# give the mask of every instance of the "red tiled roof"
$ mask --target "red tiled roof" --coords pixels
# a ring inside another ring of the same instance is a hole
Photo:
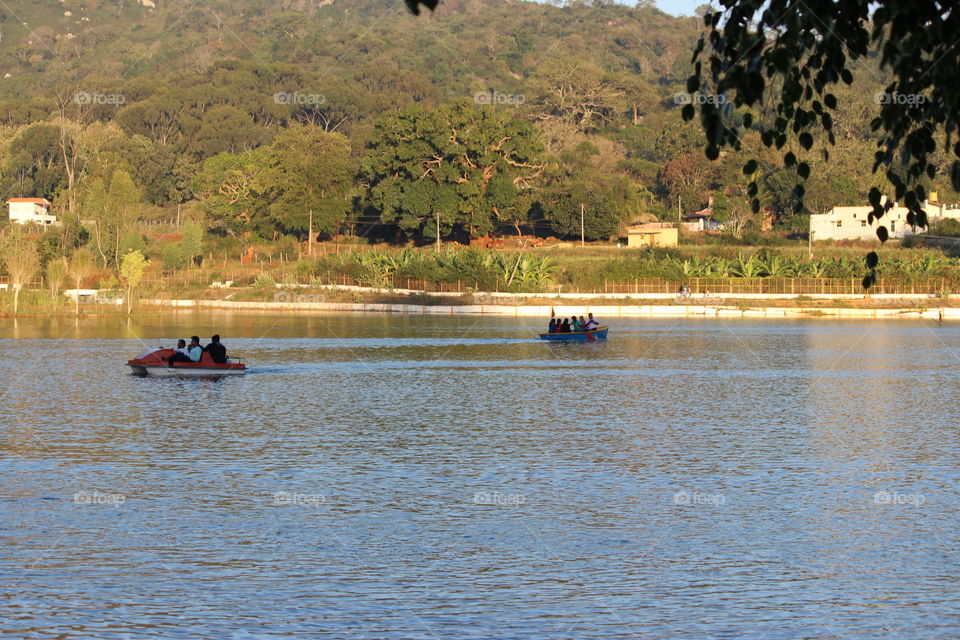
[[[32,203],[39,204],[47,206],[51,206],[53,204],[44,198],[24,198],[18,197],[16,198],[11,198],[6,201],[8,203]]]

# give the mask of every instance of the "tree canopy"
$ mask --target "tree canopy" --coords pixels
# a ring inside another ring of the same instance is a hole
[[[854,2],[820,3],[729,1],[699,17],[670,17],[646,1],[633,6],[603,1],[453,0],[409,3],[431,13],[415,18],[406,7],[373,0],[264,4],[256,0],[210,0],[204,7],[162,2],[150,9],[116,2],[72,5],[69,17],[59,4],[16,2],[17,20],[6,21],[0,52],[0,189],[10,196],[43,196],[73,220],[90,221],[119,170],[129,177],[139,217],[172,218],[172,207],[204,210],[210,230],[240,236],[305,235],[312,216],[316,231],[332,233],[344,228],[421,241],[434,237],[438,218],[442,235],[474,235],[507,230],[579,237],[579,208],[585,204],[585,234],[594,238],[623,232],[621,223],[649,216],[675,221],[678,201],[686,214],[702,209],[719,192],[754,199],[762,185],[785,233],[802,228],[809,213],[822,213],[836,205],[879,202],[882,193],[913,206],[934,189],[949,203],[960,199],[954,178],[957,148],[944,145],[955,128],[956,98],[941,89],[959,50],[949,48],[957,11],[916,5]],[[97,259],[112,268],[138,242],[127,225],[116,234],[103,227]],[[394,139],[421,159],[390,157],[385,146],[404,126],[431,141],[422,150]],[[502,132],[512,155],[496,154]],[[449,140],[455,127],[477,135]],[[683,122],[681,113],[695,116],[699,107],[702,122]],[[66,236],[58,256],[77,246]],[[869,173],[879,151],[882,171]],[[43,260],[54,256],[45,240]],[[703,33],[702,50],[690,59]]]
[[[522,197],[543,171],[543,145],[536,130],[531,124],[488,106],[478,106],[462,100],[430,111],[418,105],[384,115],[375,125],[361,169],[361,177],[369,186],[368,204],[379,211],[383,222],[396,223],[403,230],[428,234],[432,224],[440,227],[439,235],[447,235],[457,226],[474,238],[492,230],[498,220],[524,219],[529,205]]]
[[[891,193],[878,184],[870,189],[871,217],[880,218],[898,200],[910,209],[909,223],[926,227],[926,214],[922,207],[934,180],[945,175],[955,191],[960,190],[960,98],[954,85],[960,66],[956,37],[960,29],[960,6],[935,0],[849,0],[802,2],[787,0],[721,0],[719,9],[704,12],[705,30],[693,54],[694,70],[687,83],[687,92],[702,98],[684,107],[684,119],[693,119],[697,110],[706,136],[706,157],[716,159],[724,147],[740,150],[746,135],[757,134],[765,147],[782,152],[782,166],[795,169],[801,182],[809,177],[815,165],[806,158],[817,146],[825,162],[843,133],[837,119],[847,101],[874,102],[879,111],[869,122],[875,146],[870,169],[881,174]],[[842,90],[864,75],[875,75],[883,85],[878,91],[853,93]],[[757,159],[749,159],[743,169],[748,175],[756,171]],[[877,234],[882,242],[888,238],[887,228],[880,224]],[[799,183],[794,191],[801,203],[805,188]],[[867,259],[871,268],[877,264],[875,253]],[[872,272],[864,284],[873,282]]]

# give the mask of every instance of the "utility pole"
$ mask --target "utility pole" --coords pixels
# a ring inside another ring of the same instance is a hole
[[[313,239],[314,241],[312,223],[313,213],[311,208],[309,211],[309,216],[308,231],[309,235],[308,242],[308,255],[313,256]]]
[[[436,213],[436,253],[439,253],[441,248],[440,225],[440,215],[438,210]]]
[[[585,246],[584,220],[584,205],[582,202],[581,205],[581,247]]]
[[[681,197],[682,196],[678,195],[678,222],[682,222],[682,212],[681,201]]]

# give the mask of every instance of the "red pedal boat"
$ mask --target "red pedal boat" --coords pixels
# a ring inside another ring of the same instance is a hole
[[[248,368],[241,358],[229,357],[226,363],[215,363],[208,352],[203,353],[199,362],[176,362],[171,365],[168,361],[175,351],[171,349],[160,348],[144,352],[127,362],[127,366],[131,367],[133,374],[144,376],[208,376],[241,375],[245,373]]]

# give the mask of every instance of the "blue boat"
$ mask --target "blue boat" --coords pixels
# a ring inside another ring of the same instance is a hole
[[[543,333],[539,334],[540,340],[551,341],[593,342],[597,340],[606,340],[608,328],[607,326],[601,326],[596,329],[591,331],[581,332],[553,333]]]

